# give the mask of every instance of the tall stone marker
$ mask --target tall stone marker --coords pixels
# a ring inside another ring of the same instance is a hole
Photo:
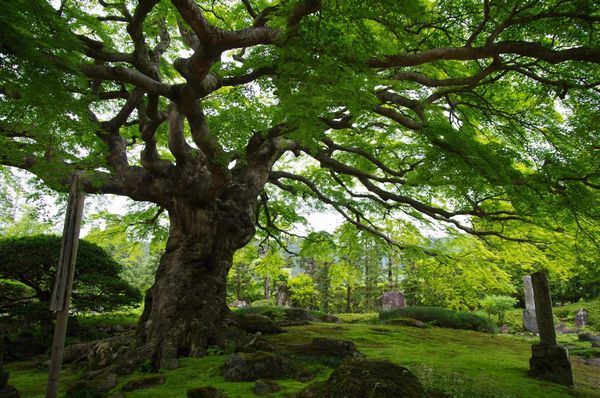
[[[8,384],[9,373],[3,370],[4,356],[4,331],[0,329],[0,398],[19,398],[19,395],[16,389]]]
[[[535,377],[543,380],[569,386],[574,386],[572,370],[567,349],[563,346],[556,343],[556,335],[553,318],[552,305],[547,273],[544,271],[540,271],[533,274],[531,279],[533,287],[536,311],[537,324],[539,329],[540,343],[532,346],[532,356],[530,360],[530,374]]]
[[[534,293],[532,283],[531,276],[527,275],[523,279],[525,298],[525,303],[526,307],[523,313],[523,325],[524,329],[530,332],[538,334],[539,332],[538,326],[536,318],[536,307],[534,299]]]

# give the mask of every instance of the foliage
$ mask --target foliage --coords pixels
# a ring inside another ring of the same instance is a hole
[[[343,323],[373,323],[378,320],[378,313],[340,313],[334,315],[339,318]]]
[[[503,325],[505,321],[505,315],[506,311],[514,307],[517,302],[515,298],[508,296],[491,295],[487,295],[482,299],[481,304],[482,309],[486,311],[490,317],[493,315],[497,315],[497,325]]]
[[[438,326],[456,329],[474,330],[489,333],[498,333],[498,326],[490,319],[477,313],[465,312],[458,312],[438,307],[427,307],[416,306],[412,307],[406,307],[392,311],[380,312],[379,319],[383,321],[388,321],[397,318],[407,317],[430,323]]]
[[[61,242],[61,237],[50,235],[38,235],[29,237],[7,238],[0,240],[0,278],[11,281],[10,286],[20,285],[26,287],[30,293],[26,300],[19,300],[19,297],[9,297],[1,304],[12,316],[25,317],[32,319],[44,319],[48,317],[38,318],[40,312],[48,312],[47,307],[54,284]],[[80,239],[76,264],[71,307],[77,311],[105,311],[127,306],[138,305],[141,299],[140,292],[119,277],[122,266],[111,258],[106,252],[96,245]]]
[[[313,278],[306,274],[300,274],[289,279],[288,283],[288,287],[291,293],[290,297],[292,305],[296,307],[310,309],[318,308],[319,304],[316,287]]]
[[[567,318],[572,322],[577,312],[582,309],[586,309],[588,313],[588,323],[590,327],[600,332],[600,298],[596,298],[588,301],[582,301],[554,308],[554,314],[560,318]]]
[[[408,260],[405,270],[406,277],[402,282],[409,300],[414,304],[430,306],[441,306],[456,310],[466,310],[478,308],[480,301],[485,294],[496,293],[512,293],[514,289],[511,283],[510,275],[500,261],[497,253],[490,250],[479,240],[469,236],[460,235],[455,237],[442,239],[432,242],[432,248],[439,254],[435,256],[422,256],[416,259]]]

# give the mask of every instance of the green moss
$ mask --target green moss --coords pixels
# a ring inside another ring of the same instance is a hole
[[[370,359],[384,359],[408,368],[417,376],[427,389],[437,389],[445,392],[452,397],[531,397],[556,398],[563,397],[600,398],[600,375],[596,368],[584,364],[575,357],[572,361],[577,388],[572,389],[532,379],[527,375],[531,346],[536,340],[531,338],[488,334],[472,331],[449,329],[434,327],[425,329],[397,326],[361,324],[313,324],[305,326],[288,328],[285,334],[267,336],[270,341],[280,344],[296,344],[309,343],[313,337],[320,336],[351,340],[357,345],[357,349]],[[178,369],[162,372],[166,380],[162,386],[126,393],[127,398],[184,397],[187,389],[204,386],[214,386],[232,398],[240,397],[254,397],[253,382],[227,382],[219,372],[227,356],[211,356],[200,358],[182,358]],[[28,362],[10,363],[7,367],[11,374],[11,383],[21,391],[23,397],[43,398],[47,372],[34,370]],[[304,363],[316,376],[315,382],[326,380],[333,371],[329,363]],[[272,397],[284,397],[305,388],[307,384],[289,379],[277,381],[284,389]],[[120,391],[123,384],[148,375],[143,373],[137,373],[119,379],[119,383],[114,392]],[[68,371],[62,373],[61,388],[76,380],[78,374]],[[567,344],[583,348],[585,343],[576,343],[576,336],[568,336]]]
[[[378,313],[342,313],[334,315],[344,323],[375,323],[378,319]]]
[[[44,369],[37,369],[28,361],[10,363],[5,365],[5,370],[9,372],[9,384],[15,387],[19,392],[21,397],[34,398],[45,398],[45,390],[48,378],[48,372]],[[59,397],[64,397],[68,386],[76,382],[79,376],[79,372],[74,372],[69,369],[65,369],[60,373],[59,393]]]

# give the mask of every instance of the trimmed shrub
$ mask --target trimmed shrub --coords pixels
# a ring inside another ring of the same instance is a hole
[[[381,312],[378,318],[382,321],[389,321],[398,318],[410,318],[415,319],[441,327],[479,331],[489,333],[498,333],[498,328],[494,321],[484,315],[470,312],[459,312],[439,307],[427,307],[415,306],[413,307],[407,307],[391,311]]]

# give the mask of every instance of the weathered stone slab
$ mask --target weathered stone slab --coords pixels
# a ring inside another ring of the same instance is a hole
[[[388,311],[395,310],[401,308],[406,307],[406,303],[405,298],[403,293],[399,292],[386,292],[376,300],[381,311]]]
[[[539,333],[536,317],[535,305],[533,288],[531,278],[532,277],[528,275],[523,278],[524,291],[525,295],[525,303],[526,307],[523,313],[523,328],[528,331],[532,333]]]
[[[550,346],[540,344],[532,346],[532,356],[530,359],[530,374],[539,379],[573,387],[574,383],[571,365],[569,358],[568,351],[564,346],[558,345]]]

